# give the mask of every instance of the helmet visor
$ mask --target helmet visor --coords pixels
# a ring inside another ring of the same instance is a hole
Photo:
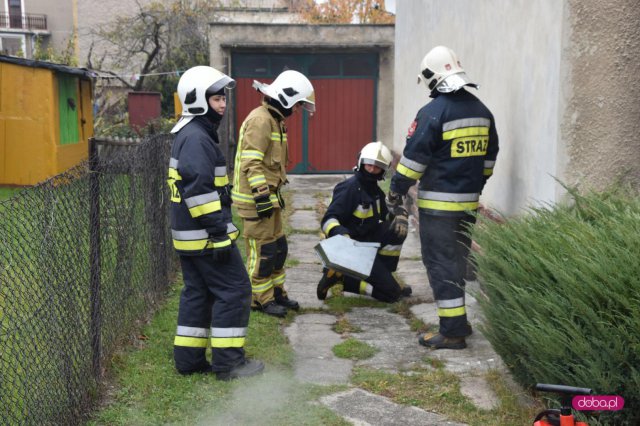
[[[465,86],[471,86],[477,88],[476,84],[472,82],[465,72],[459,72],[461,73],[454,74],[447,77],[436,87],[436,90],[442,93],[447,93],[454,92]]]
[[[304,101],[300,101],[299,103],[302,108],[306,111],[312,114],[316,112],[315,104],[308,102]]]
[[[231,89],[235,88],[236,84],[236,81],[229,77],[225,75],[221,79],[217,81],[208,88],[207,91],[209,93],[214,93],[219,91],[222,89]]]
[[[363,163],[361,164],[367,164],[376,166],[380,168],[385,171],[388,169],[389,164],[386,163],[382,161],[373,159],[366,158],[362,158],[361,162]]]

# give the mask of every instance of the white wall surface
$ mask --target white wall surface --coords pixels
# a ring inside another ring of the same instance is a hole
[[[564,1],[556,0],[414,0],[396,2],[396,12],[394,150],[400,154],[404,146],[406,131],[420,107],[430,100],[426,87],[416,84],[421,59],[433,46],[442,45],[452,48],[458,55],[468,75],[480,85],[479,91],[471,90],[489,107],[495,117],[500,143],[500,150],[494,174],[485,188],[481,200],[486,205],[508,215],[520,213],[528,207],[556,201],[561,193],[553,176],[562,178],[566,161],[563,147],[559,141],[562,99],[561,94],[561,77],[566,71],[562,62]]]

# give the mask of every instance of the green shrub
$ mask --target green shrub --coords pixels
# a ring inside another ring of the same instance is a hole
[[[604,413],[601,419],[607,424],[640,424],[640,198],[637,192],[627,188],[617,188],[601,193],[591,193],[583,196],[570,189],[574,201],[573,205],[534,209],[531,214],[499,224],[481,220],[474,233],[474,238],[482,248],[482,254],[474,255],[485,296],[478,298],[487,319],[485,328],[486,336],[509,367],[517,380],[526,386],[532,386],[537,382],[562,384],[592,388],[597,395],[621,395],[626,401],[622,411]]]

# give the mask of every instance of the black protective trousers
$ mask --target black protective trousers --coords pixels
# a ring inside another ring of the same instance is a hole
[[[393,303],[399,300],[401,293],[401,287],[391,272],[396,271],[398,265],[400,248],[397,249],[397,255],[389,255],[385,254],[385,248],[392,246],[401,246],[406,238],[399,238],[390,228],[390,221],[386,221],[381,224],[374,238],[365,240],[369,242],[379,242],[381,246],[374,261],[370,275],[364,282],[371,285],[371,297],[386,303]],[[361,279],[345,276],[343,284],[344,291],[359,294],[367,294],[363,288]]]
[[[239,251],[235,245],[228,263],[216,263],[211,256],[180,256],[184,285],[181,293],[178,316],[178,329],[174,346],[174,359],[177,370],[182,373],[188,373],[206,370],[209,366],[206,357],[206,349],[210,343],[212,350],[211,372],[228,371],[244,361],[244,342],[250,314],[251,294],[251,284]]]
[[[469,234],[470,228],[475,222],[475,217],[468,214],[456,217],[432,215],[420,210],[419,220],[420,224],[421,254],[438,309],[439,323],[439,333],[447,337],[463,337],[469,334],[466,311],[464,300],[465,294],[465,283],[464,279],[471,242]]]

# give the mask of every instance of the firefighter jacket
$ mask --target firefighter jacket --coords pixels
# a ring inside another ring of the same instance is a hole
[[[487,179],[492,175],[499,147],[493,115],[479,99],[465,89],[453,93],[441,94],[436,92],[435,99],[420,109],[408,132],[406,145],[391,182],[390,190],[404,195],[417,180],[419,180],[417,207],[429,214],[447,216],[464,216],[466,211],[474,211],[478,208],[479,198]]]
[[[378,186],[376,181],[371,181],[356,171],[356,174],[336,185],[330,204],[321,222],[322,231],[328,237],[340,234],[347,234],[352,238],[359,241],[373,241],[382,222],[388,217],[388,211],[385,201],[385,194]]]
[[[288,160],[288,150],[286,129],[283,116],[274,108],[264,102],[261,106],[253,110],[244,121],[240,128],[238,145],[234,165],[234,178],[232,194],[232,198],[241,217],[256,217],[257,215],[252,189],[267,185],[270,190],[270,197],[274,208],[280,208],[279,197],[279,189],[286,181],[286,168]]]
[[[171,228],[174,247],[180,255],[209,255],[216,244],[230,244],[230,240],[220,243],[211,241],[209,237],[228,234],[231,240],[235,240],[239,233],[233,224],[230,206],[229,183],[225,158],[217,144],[214,142],[216,126],[204,117],[198,116],[177,133],[172,146],[168,177],[168,182],[171,192]]]

